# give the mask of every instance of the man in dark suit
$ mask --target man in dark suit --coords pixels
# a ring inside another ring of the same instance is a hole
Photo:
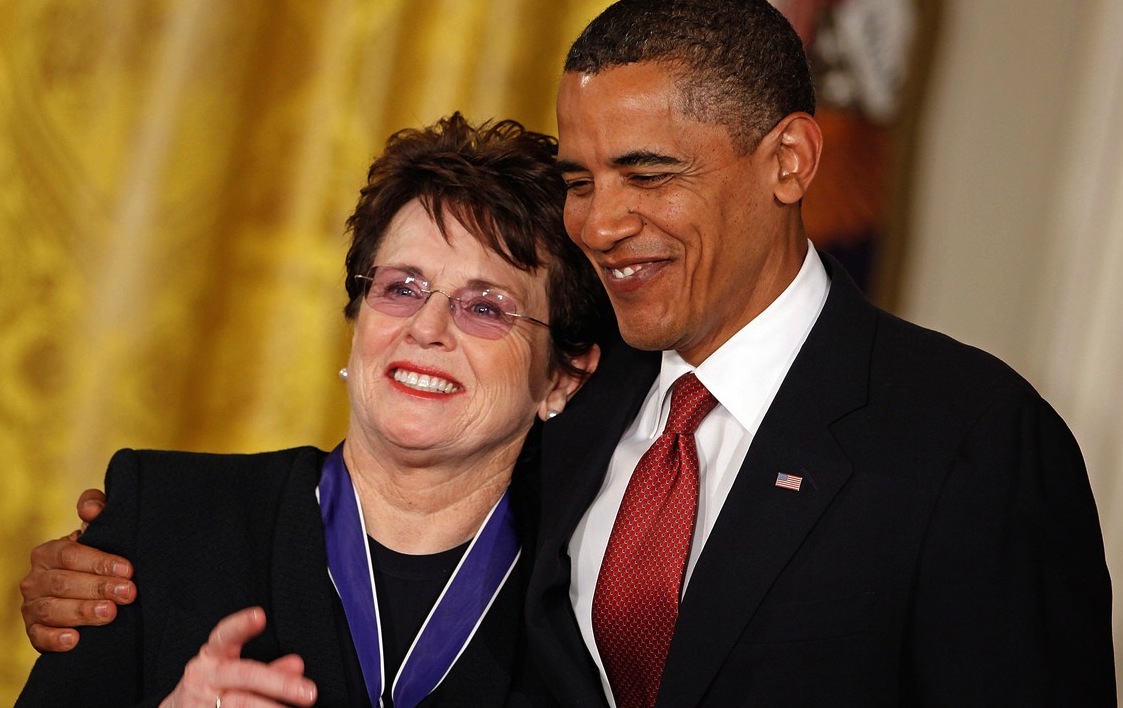
[[[821,147],[811,82],[800,41],[785,20],[764,0],[621,0],[592,22],[570,50],[558,98],[559,163],[569,187],[565,227],[601,272],[627,343],[605,351],[597,376],[543,432],[542,528],[526,606],[532,650],[550,690],[564,706],[631,705],[1110,705],[1115,699],[1109,581],[1095,506],[1079,450],[1064,424],[1028,383],[991,356],[892,317],[868,304],[839,265],[810,248],[800,218],[800,201],[815,174]],[[653,469],[691,470],[671,480],[691,479],[689,512],[656,518],[641,536],[657,547],[627,540],[634,483]],[[664,433],[681,376],[691,374],[717,402],[694,430]],[[669,460],[652,466],[645,451],[673,435]]]
[[[621,0],[593,21],[570,49],[558,97],[559,163],[567,183],[566,228],[598,268],[629,346],[610,351],[579,402],[546,426],[543,443],[543,519],[528,603],[531,638],[548,684],[563,706],[601,705],[607,693],[617,706],[844,705],[1110,705],[1115,699],[1109,582],[1096,510],[1079,450],[1065,425],[1029,384],[994,357],[894,318],[870,306],[838,264],[810,249],[800,218],[800,201],[815,173],[821,145],[810,78],[799,37],[767,2]],[[622,554],[640,581],[619,581],[614,538],[636,523],[626,518],[645,450],[661,437],[675,380],[691,371],[718,402],[696,429],[697,503],[686,553],[670,575],[680,603],[671,608],[667,647],[651,652],[660,619],[651,617],[665,544],[678,534],[667,521],[646,528],[656,547]]]

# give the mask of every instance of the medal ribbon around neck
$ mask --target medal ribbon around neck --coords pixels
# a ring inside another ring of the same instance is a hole
[[[441,594],[406,655],[391,690],[395,708],[413,708],[439,685],[470,640],[519,557],[520,549],[509,493],[505,492],[483,523]],[[324,524],[329,573],[340,597],[361,666],[372,706],[380,706],[384,683],[380,620],[368,542],[359,499],[343,459],[341,442],[326,459],[317,493]]]

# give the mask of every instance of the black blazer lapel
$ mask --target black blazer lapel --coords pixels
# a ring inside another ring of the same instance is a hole
[[[269,618],[283,651],[299,654],[305,660],[305,673],[317,683],[319,706],[367,705],[361,676],[349,676],[349,667],[357,666],[353,656],[345,657],[342,649],[350,639],[349,635],[340,636],[333,607],[337,600],[328,574],[323,528],[315,493],[325,455],[317,450],[295,462],[291,475],[282,493],[274,538],[272,569],[273,613]]]
[[[877,315],[838,264],[825,258],[833,282],[825,307],[763,420],[688,584],[664,674],[659,706],[699,705],[706,689],[745,630],[766,593],[849,477],[852,467],[830,430],[831,424],[867,403],[870,351]],[[799,492],[775,486],[779,472],[803,477]]]
[[[613,348],[596,373],[596,379],[573,399],[564,414],[544,426],[542,437],[542,526],[540,532],[545,542],[556,548],[568,544],[573,531],[600,488],[617,443],[625,430],[635,417],[660,368],[661,354],[656,352],[637,352],[621,344]]]
[[[620,343],[606,350],[594,379],[574,397],[564,414],[542,427],[542,497],[540,540],[535,568],[530,581],[527,604],[528,633],[533,658],[546,684],[562,706],[604,705],[605,701],[596,667],[584,644],[569,600],[570,564],[567,545],[577,524],[599,490],[618,439],[635,416],[660,367],[660,352],[637,352]]]

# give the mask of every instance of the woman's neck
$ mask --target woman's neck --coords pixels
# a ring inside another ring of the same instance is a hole
[[[387,463],[393,457],[383,454],[374,454],[360,443],[349,438],[344,446],[344,458],[360,499],[367,533],[388,548],[405,554],[430,554],[450,549],[470,540],[508,487],[519,450],[502,450],[473,464],[411,466]]]

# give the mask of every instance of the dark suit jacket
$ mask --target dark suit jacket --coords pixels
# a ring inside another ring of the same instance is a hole
[[[219,619],[242,608],[258,604],[266,610],[266,632],[248,644],[242,656],[267,661],[293,652],[302,656],[319,692],[319,706],[369,706],[365,687],[341,605],[327,573],[322,523],[315,493],[325,452],[306,447],[255,455],[218,455],[122,450],[113,457],[106,478],[108,505],[82,538],[85,543],[125,556],[135,563],[138,598],[134,605],[120,607],[118,619],[106,627],[83,628],[81,642],[72,652],[40,656],[17,704],[21,706],[114,706],[156,704],[175,688],[188,660],[196,654]],[[477,633],[443,682],[422,705],[504,705],[525,646],[521,619],[528,561],[520,560]]]
[[[833,283],[824,309],[765,416],[689,582],[664,672],[659,706],[928,705],[1115,705],[1110,611],[1111,594],[1098,519],[1081,455],[1065,424],[1031,386],[998,360],[982,352],[895,318],[870,306],[837,263],[825,258]],[[659,369],[660,355],[619,347],[606,353],[595,379],[543,433],[543,518],[528,602],[529,633],[547,684],[564,706],[594,706],[604,702],[594,664],[581,639],[570,604],[568,544],[575,526],[598,491],[615,443],[633,418]],[[800,492],[774,486],[778,472],[802,476]]]

